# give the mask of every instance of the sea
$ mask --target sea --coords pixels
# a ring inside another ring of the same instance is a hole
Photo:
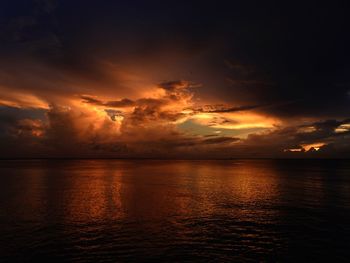
[[[75,160],[0,160],[0,262],[350,262],[350,160],[284,160],[262,159],[204,160]]]

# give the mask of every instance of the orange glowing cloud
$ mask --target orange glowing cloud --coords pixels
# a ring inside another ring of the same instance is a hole
[[[241,129],[258,128],[264,128],[269,129],[275,127],[281,123],[278,119],[260,114],[252,112],[236,112],[232,113],[201,113],[195,114],[191,116],[191,120],[202,125],[210,126],[214,128],[223,129],[232,129],[237,130]]]
[[[309,150],[313,149],[317,151],[322,147],[326,145],[326,143],[320,142],[319,143],[305,144],[300,145],[302,146],[302,147],[305,151],[309,151]]]
[[[14,91],[9,88],[5,88],[7,87],[0,86],[0,94],[1,92],[0,101],[0,106],[4,106],[18,108],[31,108],[44,109],[48,109],[49,107],[47,103],[43,100],[36,96],[30,93],[15,91]]]

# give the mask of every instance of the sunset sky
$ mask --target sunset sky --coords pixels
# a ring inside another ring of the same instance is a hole
[[[346,11],[346,1],[330,1],[326,4],[296,3],[252,1],[103,1],[3,0],[0,9],[0,158],[80,157],[85,158],[218,158],[259,157],[300,158],[317,157],[333,158],[350,157],[350,52],[349,15]]]

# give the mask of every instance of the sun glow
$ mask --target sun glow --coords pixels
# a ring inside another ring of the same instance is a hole
[[[348,122],[347,124],[343,124],[337,127],[335,130],[336,133],[340,133],[349,132],[350,130],[350,125]]]
[[[322,147],[327,144],[321,142],[319,143],[307,144],[303,144],[301,145],[305,151],[308,151],[313,148],[314,149],[317,151]]]
[[[293,148],[289,149],[285,149],[284,152],[303,152],[303,149],[301,148]]]
[[[225,129],[234,129],[238,130],[243,129],[266,128],[266,129],[275,127],[281,122],[274,118],[273,118],[250,112],[239,112],[235,113],[204,113],[196,114],[190,119],[199,124],[212,127],[212,128]]]
[[[49,108],[48,103],[33,95],[13,92],[7,92],[7,93],[5,98],[2,94],[2,98],[0,98],[0,106],[4,106],[18,108],[30,108],[43,109],[47,109]],[[0,87],[0,91],[1,93],[1,89]]]

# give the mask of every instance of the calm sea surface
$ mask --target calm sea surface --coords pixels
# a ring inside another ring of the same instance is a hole
[[[350,262],[350,160],[243,160],[209,161],[148,161],[94,160],[42,161],[32,160],[28,161],[0,161],[0,262],[48,260],[46,262],[140,262],[144,261],[197,262],[209,261],[222,262],[268,261],[287,262]]]

